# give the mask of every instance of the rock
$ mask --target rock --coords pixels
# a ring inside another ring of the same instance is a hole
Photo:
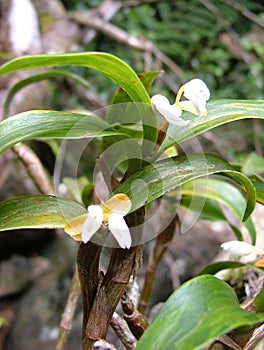
[[[8,335],[8,339],[6,345],[5,350],[36,350],[54,350],[59,330],[60,320],[66,301],[75,265],[77,249],[77,244],[69,238],[63,235],[58,237],[50,244],[45,253],[45,259],[49,259],[49,269],[45,273],[35,280],[33,286],[25,292],[17,303],[14,322]],[[73,326],[66,349],[71,350],[80,348],[81,340],[82,315],[81,308],[81,299],[78,308],[78,312],[74,318]]]
[[[0,298],[6,297],[15,294],[21,293],[32,282],[46,271],[48,270],[49,266],[49,262],[46,258],[38,257],[26,258],[22,256],[14,255],[11,259],[0,262]]]

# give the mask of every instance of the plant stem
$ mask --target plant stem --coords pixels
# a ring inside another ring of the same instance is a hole
[[[102,247],[95,244],[91,242],[85,244],[81,243],[79,247],[77,259],[77,264],[80,283],[81,287],[83,308],[83,336],[84,338],[84,333],[88,320],[89,315],[96,293],[100,278],[99,273],[99,260]]]
[[[148,305],[153,285],[155,281],[156,274],[159,264],[161,260],[168,248],[171,241],[172,241],[178,219],[177,214],[167,227],[161,232],[157,238],[155,246],[149,257],[145,279],[143,288],[138,306],[138,310],[144,315]]]
[[[111,321],[114,312],[118,303],[121,298],[130,279],[130,275],[135,275],[141,264],[142,256],[142,245],[132,247],[128,250],[124,249],[113,249],[108,269],[106,275],[101,277],[89,315],[87,323],[83,333],[83,337],[82,350],[92,350],[95,342],[100,339],[105,339],[108,327]],[[144,208],[142,207],[129,215],[126,219],[128,226],[133,228],[133,236],[139,238],[142,232],[142,224],[144,221]],[[90,305],[90,299],[84,294],[85,297],[82,302],[89,302],[89,305],[83,305],[84,311],[89,309]],[[89,276],[87,276],[87,281],[89,281]]]

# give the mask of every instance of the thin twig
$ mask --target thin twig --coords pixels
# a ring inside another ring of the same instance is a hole
[[[143,288],[140,299],[138,309],[144,315],[147,308],[151,294],[152,288],[154,284],[157,270],[160,262],[162,258],[167,250],[171,241],[172,241],[178,219],[177,214],[170,223],[160,234],[157,238],[156,243],[154,249],[151,253],[147,265],[147,269]]]
[[[232,27],[226,19],[222,13],[211,1],[205,0],[199,0],[199,2],[215,15],[217,19],[221,24],[226,31],[229,36],[230,42],[231,43],[227,42],[226,45],[230,51],[238,56],[243,59],[246,64],[249,64],[249,62],[254,60],[257,58],[252,54],[244,51],[241,47],[239,40],[239,36],[238,34]]]
[[[252,12],[250,11],[238,2],[233,0],[220,0],[223,2],[227,4],[238,11],[242,13],[245,17],[249,19],[256,24],[261,27],[264,28],[264,21]]]
[[[177,75],[180,82],[184,82],[184,74],[181,68],[167,56],[160,51],[155,45],[152,41],[147,40],[143,37],[138,37],[130,35],[125,31],[112,24],[111,24],[100,18],[93,15],[88,11],[76,11],[69,14],[70,18],[78,23],[89,27],[108,36],[115,40],[140,51],[146,51],[152,53],[159,60],[168,67]]]
[[[30,176],[41,193],[50,195],[54,195],[55,193],[54,189],[49,177],[40,160],[34,152],[29,147],[22,143],[18,143],[12,147],[12,149],[20,159],[23,163],[29,176]]]
[[[58,337],[56,346],[56,350],[64,350],[67,342],[68,336],[70,332],[72,326],[72,322],[80,294],[80,286],[77,268],[76,268],[73,276],[69,293],[65,308],[61,319],[59,336]]]

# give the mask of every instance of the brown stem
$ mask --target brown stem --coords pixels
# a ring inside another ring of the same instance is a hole
[[[172,241],[178,219],[177,214],[170,223],[160,234],[157,238],[155,248],[151,253],[148,261],[146,275],[143,288],[140,299],[138,309],[142,314],[144,314],[148,305],[153,285],[155,281],[155,278],[159,263],[160,263],[161,259],[167,250],[170,242]]]
[[[112,317],[118,303],[121,298],[130,279],[130,276],[136,273],[141,264],[142,256],[142,245],[132,247],[128,250],[124,249],[113,249],[112,254],[107,272],[98,285],[97,290],[84,333],[82,348],[84,350],[92,350],[95,342],[100,339],[105,339],[108,327],[111,321]],[[133,235],[137,238],[141,236],[142,228],[140,225],[144,222],[144,208],[140,208],[127,217],[127,223],[129,227],[133,227]]]
[[[83,336],[84,338],[84,333],[88,320],[89,315],[96,293],[100,278],[99,273],[99,260],[102,247],[91,242],[86,243],[88,244],[81,243],[78,251],[77,262],[78,271],[81,288],[82,295],[83,311]]]

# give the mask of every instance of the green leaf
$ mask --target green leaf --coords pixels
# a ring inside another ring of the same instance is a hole
[[[259,203],[264,204],[264,182],[262,181],[255,180],[257,181],[252,181],[254,188],[255,186],[256,194],[256,198]]]
[[[247,194],[248,198],[247,205],[244,212],[243,220],[246,220],[252,212],[255,206],[255,190],[249,179],[241,173],[234,170],[230,164],[221,158],[217,156],[209,154],[192,154],[188,156],[182,155],[161,160],[147,166],[130,177],[122,184],[118,187],[115,193],[126,193],[132,202],[132,211],[160,197],[169,191],[181,186],[189,181],[205,176],[220,173],[231,178],[239,184],[240,184]],[[137,186],[132,186],[134,182]]]
[[[69,138],[69,139],[119,135],[120,133],[110,128],[110,126],[99,117],[92,115],[89,116],[81,114],[61,112],[45,110],[32,110],[34,111],[23,112],[0,122],[0,153],[17,143],[23,141],[38,138]]]
[[[189,124],[185,126],[176,126],[170,125],[169,127],[167,136],[160,150],[159,154],[162,154],[163,150],[192,138],[216,127],[225,124],[238,120],[243,119],[255,118],[264,119],[264,100],[215,100],[207,103],[208,116],[197,116],[187,112],[183,112],[182,119]]]
[[[231,184],[225,181],[211,178],[212,179],[198,179],[191,183],[185,184],[181,189],[181,194],[184,195],[209,198],[225,205],[235,216],[238,220],[242,221],[245,211],[247,203],[245,199],[239,190]],[[243,224],[248,231],[251,237],[252,243],[254,244],[256,240],[256,233],[254,225],[252,219],[248,218]],[[207,218],[210,219],[210,212],[208,212]],[[229,222],[228,218],[224,216],[225,217],[225,221]],[[238,229],[239,237],[241,234]],[[232,223],[230,227],[234,227]],[[211,220],[215,218],[212,216]],[[212,215],[215,213],[212,211]],[[236,230],[237,233],[237,227]]]
[[[202,220],[221,221],[225,221],[227,220],[219,203],[215,201],[208,198],[204,199],[202,211],[201,210],[200,206],[194,205],[192,203],[192,198],[193,197],[184,195],[182,193],[180,194],[184,196],[181,199],[180,206],[186,209],[186,210],[190,210],[197,216]],[[193,205],[190,207],[191,203]]]
[[[264,315],[251,313],[240,308],[237,298],[233,290],[227,283],[209,275],[203,275],[195,278],[182,285],[179,289],[174,292],[157,314],[150,325],[140,339],[135,350],[198,350],[214,341],[219,337],[238,327],[253,325],[264,320]]]
[[[162,72],[160,71],[150,71],[148,72],[140,73],[138,76],[142,83],[148,93],[150,93],[153,82],[157,76]],[[120,90],[117,90],[111,102],[113,104],[127,102],[131,102],[131,100],[127,94],[125,92],[125,91],[118,89]]]
[[[34,75],[28,78],[24,79],[21,80],[12,87],[9,91],[7,96],[5,100],[4,109],[4,114],[6,118],[8,115],[9,107],[12,100],[14,96],[18,91],[27,86],[34,83],[44,80],[56,77],[70,78],[88,88],[90,85],[87,81],[80,76],[71,72],[64,71],[60,70],[52,70],[50,71]]]
[[[129,95],[133,102],[139,102],[142,104],[151,104],[149,95],[137,75],[131,67],[117,57],[107,53],[99,52],[85,52],[83,53],[51,54],[47,55],[26,56],[17,58],[6,63],[0,68],[0,76],[20,70],[28,70],[46,67],[57,66],[81,66],[93,69],[102,73],[114,81]],[[142,118],[144,130],[144,138],[152,142],[155,142],[157,137],[157,121],[154,117],[153,113],[144,113],[144,107],[143,110],[140,114]]]
[[[216,262],[209,264],[202,269],[199,273],[199,275],[210,274],[215,274],[220,271],[227,269],[231,269],[243,267],[247,266],[247,265],[240,262],[234,261],[220,261]]]
[[[22,228],[50,228],[48,229],[62,228],[66,225],[67,221],[75,217],[86,213],[86,209],[80,205],[72,201],[53,196],[43,195],[31,195],[29,196],[22,196],[9,199],[0,203],[0,231],[10,230]]]
[[[148,72],[145,72],[138,75],[138,76],[141,81],[147,92],[150,92],[154,79],[162,72],[160,71],[152,71]],[[115,104],[131,102],[131,98],[129,96],[123,89],[119,88],[115,93],[111,101],[111,104]]]
[[[264,173],[264,158],[260,156],[254,152],[250,153],[252,154],[249,154],[244,163],[242,167],[242,172],[248,176],[250,176],[254,174],[257,174]]]
[[[258,294],[254,299],[254,305],[255,305],[258,312],[264,312],[264,288],[262,288],[260,292]]]
[[[115,56],[107,53],[99,52],[85,52],[81,53],[75,53],[55,54],[28,56],[23,56],[12,60],[4,64],[0,69],[0,76],[20,70],[29,70],[46,67],[59,66],[81,66],[91,68],[100,72],[112,79],[124,90],[125,90],[134,102],[150,103],[150,99],[143,85],[134,71],[126,63]]]

